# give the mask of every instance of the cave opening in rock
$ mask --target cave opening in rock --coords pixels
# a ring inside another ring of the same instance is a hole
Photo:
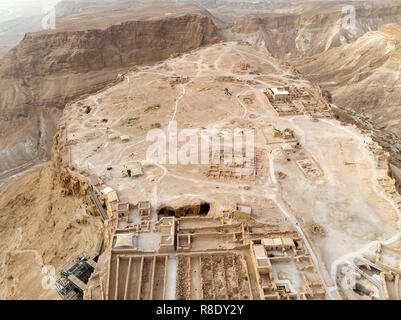
[[[174,216],[178,218],[184,216],[204,216],[208,214],[211,208],[210,204],[206,202],[201,202],[201,203],[193,205],[185,205],[177,207],[167,206],[163,206],[161,207],[157,210],[159,218],[162,217],[170,216]]]
[[[208,214],[208,213],[210,209],[210,204],[208,203],[202,203],[200,206],[200,215],[204,215]]]

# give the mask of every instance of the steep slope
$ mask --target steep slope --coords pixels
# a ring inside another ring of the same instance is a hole
[[[18,46],[9,52],[0,62],[0,178],[12,169],[30,166],[35,160],[46,157],[50,149],[57,121],[65,104],[79,96],[97,91],[109,83],[116,81],[117,74],[134,65],[155,62],[218,41],[214,24],[208,13],[194,6],[175,7],[164,6],[157,8],[148,8],[125,10],[121,9],[107,10],[94,9],[60,20],[56,30],[27,34]]]
[[[401,77],[401,25],[395,24],[390,24],[381,27],[379,31],[367,33],[352,44],[347,44],[312,57],[298,60],[295,64],[297,68],[311,80],[318,83],[331,93],[333,103],[340,107],[339,111],[341,116],[345,116],[349,120],[354,121],[361,127],[374,131],[376,139],[392,153],[391,162],[400,169],[401,165]],[[394,175],[401,179],[400,171],[395,168]]]
[[[4,56],[7,52],[19,43],[23,38],[26,32],[31,31],[29,32],[38,31],[41,29],[41,21],[43,17],[38,15],[36,15],[28,18],[26,17],[21,17],[10,20],[4,21],[0,21],[0,57]]]
[[[242,17],[235,21],[231,30],[231,36],[249,39],[256,43],[264,45],[274,56],[286,59],[300,58],[317,54],[346,43],[351,43],[367,32],[373,30],[377,30],[381,25],[401,21],[401,6],[398,1],[388,3],[365,1],[345,1],[340,3],[326,2],[307,3],[291,8],[287,8],[263,14],[254,14]],[[356,10],[356,24],[355,33],[342,27],[343,8],[348,5],[353,5]]]
[[[8,15],[2,15],[2,9],[0,6],[0,57],[4,56],[7,52],[17,45],[24,37],[27,32],[34,32],[43,30],[42,21],[46,15],[42,13],[45,3],[42,1],[31,1],[31,3],[26,3],[27,7],[22,4],[24,3],[8,3],[12,7],[11,11],[16,11],[12,16]],[[95,7],[101,7],[107,5],[107,2],[102,0],[53,0],[55,1],[46,4],[50,5],[58,1],[60,1],[55,6],[55,11],[57,19]],[[28,5],[34,6],[33,8]]]
[[[401,93],[399,89],[401,84],[401,25],[395,24],[382,26],[378,32],[370,32],[363,36],[354,43],[335,48],[316,56],[297,61],[296,66],[301,72],[331,92],[334,103],[366,115],[378,127],[389,129],[401,136]]]
[[[90,254],[96,244],[100,234],[104,233],[104,224],[88,194],[88,184],[78,176],[71,175],[57,165],[57,156],[53,156],[53,161],[20,177],[0,192],[0,238],[7,240],[0,243],[0,267],[2,271],[0,277],[0,299],[58,299],[56,291],[46,289],[43,284],[52,284],[46,281],[47,274],[42,268],[46,266],[51,266],[58,270],[65,262],[83,253]]]

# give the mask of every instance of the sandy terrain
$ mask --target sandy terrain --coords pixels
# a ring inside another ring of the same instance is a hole
[[[95,245],[99,234],[103,227],[100,218],[92,216],[94,211],[90,206],[85,206],[88,201],[85,197],[74,195],[65,196],[54,177],[52,168],[48,165],[38,169],[34,170],[20,177],[0,192],[0,236],[2,240],[0,247],[0,267],[2,271],[0,277],[0,299],[60,299],[55,290],[47,290],[42,285],[42,281],[48,275],[42,272],[43,266],[52,266],[57,270],[70,259],[85,252],[89,253]]]
[[[312,247],[322,257],[324,264],[320,267],[319,257],[312,254],[312,258],[324,283],[327,292],[331,292],[335,287],[324,270],[324,266],[335,274],[337,264],[347,255],[360,250],[373,241],[390,239],[399,233],[398,213],[376,188],[374,184],[376,173],[372,157],[367,151],[363,136],[353,129],[342,125],[331,119],[312,121],[306,116],[276,117],[267,104],[263,92],[266,88],[289,84],[288,75],[292,73],[287,67],[264,53],[243,45],[231,42],[211,46],[164,62],[158,65],[137,69],[124,75],[125,81],[99,94],[73,104],[65,110],[61,122],[67,126],[68,138],[71,142],[71,164],[76,168],[100,176],[106,184],[117,190],[120,200],[135,203],[146,198],[151,201],[154,219],[157,207],[179,199],[201,199],[212,204],[214,212],[230,209],[235,202],[243,202],[262,210],[255,212],[254,218],[260,221],[292,222],[300,234],[309,236],[312,242],[305,243],[310,251]],[[296,133],[300,146],[284,153],[281,144],[265,144],[259,134],[255,135],[256,147],[266,151],[261,161],[265,170],[260,179],[253,181],[218,181],[205,177],[203,173],[207,165],[154,165],[146,162],[146,151],[150,144],[146,139],[147,132],[154,127],[166,130],[171,120],[177,120],[179,128],[253,128],[260,130],[271,125],[282,130],[290,127]],[[120,176],[124,166],[133,161],[142,161],[145,175],[134,179]],[[321,172],[321,176],[317,178],[306,177],[297,164],[297,160],[312,159]],[[290,81],[293,86],[304,87],[317,94],[314,87],[304,79]],[[170,80],[177,76],[188,77],[188,81],[171,85]],[[124,143],[119,139],[123,135],[128,135],[130,140]],[[284,172],[284,178],[277,180],[277,172]],[[263,211],[263,204],[277,209]],[[231,95],[225,94],[226,87]]]

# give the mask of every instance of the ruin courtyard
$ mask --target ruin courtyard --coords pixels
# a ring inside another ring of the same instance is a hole
[[[297,77],[293,69],[270,56],[241,42],[228,42],[214,45],[176,57],[152,66],[135,67],[125,74],[118,75],[118,83],[67,106],[61,119],[60,144],[63,167],[89,182],[96,198],[100,198],[106,226],[105,246],[83,291],[85,299],[136,300],[159,299],[287,299],[311,300],[351,298],[374,299],[400,299],[401,249],[400,214],[401,198],[395,189],[395,183],[388,175],[388,154],[363,132],[336,119],[318,86]],[[229,131],[237,128],[254,131],[255,151],[250,157],[243,151],[231,156],[245,158],[245,164],[224,163],[223,147],[210,153],[210,164],[152,163],[145,155],[152,143],[145,138],[151,129],[167,130],[173,120],[179,129],[207,130],[216,129],[216,137],[223,139]],[[357,284],[355,290],[343,285],[344,269],[351,267]]]

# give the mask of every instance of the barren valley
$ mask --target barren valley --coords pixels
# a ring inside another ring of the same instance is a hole
[[[230,9],[223,3],[209,6],[210,12],[193,4],[148,6],[141,4],[137,10],[124,10],[124,4],[85,8],[63,16],[56,30],[28,33],[18,45],[2,58],[0,66],[1,110],[0,145],[0,299],[175,300],[336,300],[340,299],[399,300],[401,292],[401,199],[398,172],[401,163],[396,143],[401,131],[398,117],[401,26],[395,22],[401,10],[390,2],[374,7],[360,2],[359,35],[344,38],[338,25],[340,2],[278,5],[273,10],[257,13],[257,6],[240,15],[240,4]],[[52,286],[43,285],[49,274],[55,276]],[[304,42],[313,28],[312,42]],[[320,20],[312,13],[319,8]]]

